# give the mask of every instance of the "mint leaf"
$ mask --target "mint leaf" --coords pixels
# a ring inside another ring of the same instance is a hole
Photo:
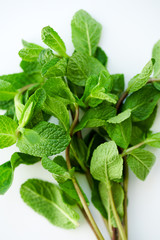
[[[125,83],[124,82],[124,75],[122,74],[113,74],[115,75],[111,75],[112,79],[112,84],[113,84],[112,88],[112,92],[115,94],[117,94],[119,96],[124,90]]]
[[[116,115],[116,111],[115,107],[114,107],[110,104],[106,102],[103,103],[98,106],[98,107],[90,109],[85,113],[80,122],[75,128],[74,132],[81,130],[84,128],[97,127],[104,126],[106,125],[106,121],[110,118]]]
[[[58,59],[59,60],[55,59],[53,59],[49,62],[44,65],[42,69],[42,75],[47,78],[62,76],[62,77],[66,75],[67,63],[67,62],[66,58]]]
[[[38,63],[39,62],[41,66],[43,66],[47,63],[54,59],[57,59],[58,61],[59,58],[55,56],[55,55],[51,49],[43,49],[40,54],[38,59]]]
[[[99,47],[97,47],[94,57],[100,61],[104,66],[106,66],[108,61],[108,58],[104,51]]]
[[[131,120],[130,115],[131,117],[131,112],[129,109],[121,113],[116,116],[111,118],[108,121],[107,119],[106,128],[108,133],[111,139],[115,141],[117,145],[125,149],[126,148],[127,148],[130,142],[132,127]]]
[[[69,129],[70,124],[69,113],[64,103],[58,99],[54,98],[48,96],[44,104],[43,105],[43,111],[57,118],[66,130],[70,130]]]
[[[99,75],[99,73],[103,70],[105,70],[105,68],[98,60],[93,57],[86,55],[88,54],[84,54],[77,52],[75,52],[70,58],[68,62],[67,71],[67,76],[70,81],[75,84],[79,86],[85,86],[86,81],[90,75]],[[87,65],[87,69],[86,67]]]
[[[24,40],[22,40],[22,43],[24,47],[33,49],[37,48],[35,49],[41,49],[41,50],[44,48],[36,44],[28,42]]]
[[[23,60],[28,62],[32,62],[33,60],[33,62],[37,60],[42,49],[40,48],[24,48],[19,51],[19,55],[22,59]]]
[[[75,48],[77,51],[86,53],[91,56],[92,54],[93,56],[95,52],[100,39],[101,32],[102,28],[100,24],[90,16],[87,12],[83,10],[78,10],[73,17],[71,24],[72,32],[72,38],[73,44]]]
[[[25,203],[31,207],[32,209],[46,218],[54,225],[64,228],[69,229],[78,227],[79,223],[78,225],[79,216],[70,206],[65,203],[63,199],[62,192],[57,186],[51,183],[36,179],[30,179],[22,185],[20,190],[21,196]]]
[[[132,132],[131,137],[130,144],[133,145],[133,146],[138,144],[139,143],[144,141],[145,139],[145,134],[142,129],[137,126],[132,126]]]
[[[26,74],[28,74],[39,73],[41,69],[41,67],[39,63],[37,61],[33,62],[29,62],[22,60],[20,64],[20,66]]]
[[[127,91],[129,91],[129,93],[131,93],[139,90],[140,89],[148,82],[149,78],[153,71],[153,68],[155,61],[154,59],[151,59],[145,66],[140,74],[138,74],[135,76],[129,81]]]
[[[16,122],[10,118],[5,116],[0,115],[0,147],[1,149],[7,147],[8,147],[16,143],[17,138],[16,134],[16,130],[18,126]]]
[[[62,79],[61,77],[55,77],[47,80],[43,86],[43,87],[48,95],[51,97],[54,97],[62,101],[66,105],[70,104],[75,103],[75,99],[72,93],[67,85]]]
[[[130,109],[132,112],[132,120],[135,122],[141,121],[146,119],[150,116],[154,109],[160,97],[160,92],[153,87],[152,85],[148,84],[147,85],[143,87],[143,88],[132,94],[127,98],[122,108],[123,111],[127,109]]]
[[[116,183],[112,183],[111,188],[112,193],[114,201],[115,206],[118,214],[121,219],[123,219],[124,212],[123,208],[124,194],[123,189],[120,184]],[[105,183],[101,182],[99,185],[100,197],[101,195],[102,202],[108,214],[108,221],[110,221],[112,226],[115,227],[117,227],[117,225],[111,208],[109,198],[107,187]]]
[[[154,154],[150,152],[143,149],[136,149],[129,153],[128,159],[127,157],[127,162],[130,168],[139,179],[144,180],[145,180],[150,171],[152,167],[155,162],[155,158]]]
[[[154,78],[159,78],[160,76],[160,39],[154,46],[152,52],[152,56],[155,60],[154,69]]]
[[[20,127],[23,127],[27,125],[28,123],[33,117],[35,115],[40,111],[44,102],[46,98],[46,94],[44,89],[42,88],[39,89],[35,91],[35,92],[29,99],[24,107],[24,108],[21,115],[19,122]]]
[[[12,183],[13,179],[13,172],[10,161],[9,161],[1,165],[0,166],[0,195],[1,195],[5,194],[7,190],[8,190]]]
[[[18,139],[17,144],[21,152],[35,156],[40,157],[46,156],[50,156],[62,152],[68,145],[70,141],[70,137],[68,133],[61,127],[57,125],[47,122],[42,121],[32,129],[20,129],[21,133],[21,134]]]
[[[55,51],[61,56],[67,57],[65,44],[56,31],[55,31],[49,26],[43,28],[41,33],[42,41],[48,46]]]
[[[8,101],[12,99],[13,99],[17,92],[16,91],[11,84],[12,83],[7,82],[3,80],[0,80],[0,101]]]
[[[104,182],[108,181],[106,180],[108,179],[117,181],[117,180],[121,179],[122,175],[123,164],[123,160],[121,156],[119,155],[117,147],[114,141],[110,141],[102,144],[99,146],[97,148],[94,152],[91,160],[91,164],[90,168],[92,176],[97,180]]]
[[[159,132],[154,134],[149,135],[145,141],[147,144],[153,147],[160,148],[160,133]]]

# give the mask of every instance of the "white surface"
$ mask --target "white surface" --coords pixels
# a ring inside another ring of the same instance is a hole
[[[109,71],[112,73],[124,73],[127,81],[134,75],[138,73],[150,58],[153,44],[160,38],[160,29],[159,25],[160,21],[160,1],[156,0],[137,0],[133,1],[127,0],[100,0],[96,1],[82,0],[77,1],[73,0],[53,0],[37,1],[29,0],[25,1],[19,0],[10,1],[6,0],[0,0],[0,30],[1,34],[0,41],[0,75],[17,72],[20,70],[19,65],[20,60],[17,53],[21,46],[21,39],[41,44],[41,30],[43,26],[50,25],[55,29],[65,41],[69,55],[74,50],[71,41],[71,35],[70,22],[73,15],[77,10],[82,9],[86,10],[103,25],[103,30],[100,44],[107,53],[109,58]],[[13,185],[6,195],[0,197],[0,238],[3,240],[29,240],[41,240],[45,239],[50,240],[56,239],[75,240],[95,240],[95,238],[86,222],[81,217],[81,225],[79,229],[67,231],[53,226],[42,217],[35,213],[28,207],[23,202],[20,198],[19,192],[19,188],[22,183],[29,178],[35,177],[47,180],[52,181],[51,176],[38,164],[31,166],[21,166],[16,169]],[[151,149],[157,155],[157,161],[150,174],[145,182],[139,181],[131,172],[129,183],[129,205],[128,210],[129,232],[129,240],[159,240],[160,238],[160,169],[159,150]],[[2,163],[10,159],[11,154],[16,150],[15,146],[11,148],[0,150],[0,162]],[[109,239],[98,212],[91,206],[90,208],[97,220],[99,226],[104,234],[105,239]],[[158,114],[153,130],[160,131],[159,120],[160,122],[160,108]],[[90,197],[89,187],[83,180],[82,184],[88,195]]]

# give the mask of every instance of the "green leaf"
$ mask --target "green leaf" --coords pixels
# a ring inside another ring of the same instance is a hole
[[[110,141],[102,144],[99,146],[97,148],[94,152],[91,160],[91,164],[90,168],[92,176],[97,180],[104,182],[105,182],[108,180],[112,180],[116,181],[120,179],[121,179],[122,175],[123,165],[123,160],[121,156],[119,155],[117,147],[114,141]]]
[[[64,102],[59,100],[61,99],[58,99],[51,97],[48,96],[44,104],[43,105],[43,111],[57,118],[66,130],[70,130],[69,129],[70,124],[69,113],[64,103],[62,103]]]
[[[44,65],[42,69],[42,75],[47,78],[62,76],[62,77],[66,75],[67,63],[67,59],[65,58],[63,58],[59,60],[55,59],[53,59],[49,62]]]
[[[42,29],[41,38],[42,36],[42,41],[48,46],[55,51],[60,55],[66,57],[67,57],[65,44],[56,31],[55,31],[49,26],[47,26]]]
[[[3,80],[0,80],[0,101],[8,101],[12,99],[13,99],[17,92],[16,91],[11,84],[12,83],[7,82]]]
[[[11,162],[9,161],[1,165],[0,166],[0,195],[5,194],[7,190],[8,190],[12,183],[13,179],[13,171],[11,166]]]
[[[78,52],[74,52],[72,56],[70,58],[68,62],[67,71],[67,76],[70,81],[75,84],[79,86],[85,86],[85,84],[89,76],[94,75],[99,75],[99,74],[102,70],[106,70],[104,66],[95,58]]]
[[[127,162],[130,168],[139,179],[144,180],[145,180],[150,171],[152,167],[155,162],[155,158],[154,154],[150,152],[143,149],[136,149],[129,153],[128,159],[127,157]]]
[[[117,145],[121,147],[122,148],[126,149],[128,146],[130,142],[132,128],[131,117],[130,119],[131,113],[131,112],[129,109],[127,110],[108,120],[107,119],[106,128],[108,133],[111,139],[115,141]]]
[[[22,127],[26,126],[33,117],[38,114],[38,112],[42,109],[42,105],[44,104],[46,97],[45,89],[41,88],[35,91],[35,92],[29,99],[25,105],[25,106],[22,112],[19,122],[19,126]]]
[[[12,155],[11,160],[1,165],[0,166],[0,194],[5,194],[6,192],[10,187],[12,183],[14,175],[14,171],[16,167],[17,167],[21,164],[26,164],[28,165],[33,164],[41,160],[40,159],[40,158],[35,157],[21,153],[17,152]]]
[[[132,126],[132,132],[131,137],[130,144],[133,145],[133,146],[138,144],[139,143],[144,141],[145,139],[145,134],[142,129],[137,126]]]
[[[53,59],[58,59],[58,57],[56,57],[51,49],[43,49],[40,54],[38,60],[38,61],[40,64],[42,66],[49,62]]]
[[[155,60],[154,69],[154,78],[159,78],[160,76],[160,39],[154,46],[152,52],[152,56]]]
[[[152,85],[148,84],[147,85],[143,87],[143,88],[132,94],[128,97],[127,98],[122,108],[123,111],[127,109],[130,109],[132,112],[132,120],[135,122],[141,121],[146,119],[150,116],[154,109],[160,97],[160,92],[153,87]]]
[[[108,61],[108,58],[105,52],[99,47],[97,47],[94,57],[100,61],[104,66],[106,66]]]
[[[74,46],[77,51],[86,53],[91,56],[92,54],[93,56],[95,52],[100,39],[101,32],[102,28],[101,24],[100,24],[90,16],[87,12],[83,10],[78,10],[73,17],[71,24],[72,32],[72,41]]]
[[[41,67],[39,63],[37,61],[33,62],[29,62],[22,60],[20,64],[20,66],[26,74],[28,74],[39,73],[41,69]]]
[[[111,189],[115,206],[118,214],[121,219],[122,219],[124,214],[123,205],[124,197],[124,193],[123,189],[120,184],[116,183],[112,183]],[[108,222],[110,222],[113,227],[117,227],[117,225],[110,205],[108,190],[107,187],[105,183],[101,182],[99,185],[100,197],[101,195],[102,202],[108,214]]]
[[[41,122],[32,129],[20,129],[21,133],[18,139],[17,144],[21,152],[35,156],[41,157],[45,156],[49,156],[60,153],[61,152],[66,149],[70,141],[70,137],[68,132],[67,134],[66,131],[60,126],[56,125],[52,123],[46,122],[42,121],[44,122]]]
[[[118,95],[119,96],[124,90],[125,83],[124,80],[124,75],[122,74],[113,74],[115,75],[111,75],[113,84],[112,91],[114,93]]]
[[[148,82],[149,78],[153,71],[153,68],[155,61],[154,59],[151,59],[145,66],[142,70],[143,71],[139,74],[138,74],[135,76],[129,81],[127,91],[129,91],[129,93],[131,93],[139,90],[140,89]]]
[[[46,218],[54,225],[64,228],[69,229],[78,227],[79,223],[78,225],[79,216],[70,206],[65,203],[63,199],[62,192],[57,186],[51,183],[36,179],[30,179],[22,185],[20,190],[21,196],[25,203],[31,207],[34,210]]]
[[[153,147],[160,148],[160,132],[157,133],[149,135],[145,141],[147,144]]]
[[[8,147],[16,143],[17,138],[16,134],[16,130],[18,126],[17,123],[10,118],[5,116],[0,115],[0,147],[1,149],[7,147]]]
[[[38,48],[42,50],[44,48],[36,44],[28,42],[24,40],[22,40],[22,43],[24,47],[34,49],[34,48]]]
[[[110,118],[116,115],[116,111],[115,107],[114,107],[109,103],[105,102],[101,104],[98,107],[89,109],[84,115],[81,120],[80,122],[75,128],[74,132],[81,130],[84,128],[90,128],[94,127],[105,126],[106,125],[106,121]]]
[[[27,47],[24,48],[19,51],[19,55],[22,59],[23,60],[28,62],[32,62],[33,60],[33,62],[37,60],[39,56],[39,55],[42,50],[41,48],[25,48]]]
[[[95,180],[94,181],[94,186],[92,190],[92,195],[91,199],[93,204],[98,210],[102,215],[104,218],[108,219],[108,216],[107,211],[106,211],[101,199],[99,191],[99,182]]]
[[[51,97],[54,97],[62,101],[67,105],[73,103],[75,103],[75,99],[72,93],[67,85],[62,79],[61,77],[55,77],[47,80],[43,86],[43,87],[48,95]]]

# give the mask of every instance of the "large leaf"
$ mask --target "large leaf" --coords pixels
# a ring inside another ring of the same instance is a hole
[[[146,180],[145,179],[149,173],[152,167],[155,162],[155,158],[154,154],[150,152],[143,149],[136,149],[129,153],[128,159],[127,157],[127,162],[130,168],[139,179],[144,180]]]
[[[62,192],[57,186],[51,183],[36,179],[30,179],[22,185],[20,190],[21,196],[25,203],[35,210],[36,212],[40,214],[46,218],[53,224],[60,227],[68,229],[75,228],[79,226],[78,222],[79,216],[70,206],[65,203],[63,199]]]
[[[131,120],[130,115],[131,117],[131,112],[129,109],[108,120],[106,124],[107,131],[111,139],[115,141],[117,145],[125,149],[126,148],[127,148],[130,142],[132,127]]]
[[[86,55],[88,54],[83,54],[78,52],[74,52],[72,56],[70,57],[67,68],[67,76],[70,81],[75,84],[79,86],[85,86],[86,81],[90,75],[97,75],[103,70],[105,70],[105,68],[98,60],[93,57]]]
[[[11,84],[12,83],[7,82],[3,80],[0,80],[0,101],[8,101],[12,99],[13,99],[17,92],[16,91]]]
[[[97,180],[102,181],[100,182],[105,182],[108,180],[114,180],[116,181],[121,179],[122,175],[123,164],[123,160],[121,156],[119,155],[117,147],[114,141],[110,141],[102,144],[99,146],[97,148],[94,152],[91,161],[91,166],[90,168],[92,176]]]
[[[8,147],[16,143],[17,138],[16,134],[16,130],[18,126],[17,123],[10,118],[9,117],[0,115],[0,148],[3,148]]]
[[[110,222],[113,227],[117,227],[117,225],[111,208],[109,196],[107,187],[105,183],[101,182],[99,186],[100,196],[103,204],[108,215],[108,222]],[[124,212],[123,208],[124,194],[123,189],[120,184],[116,183],[112,183],[112,185],[111,189],[115,206],[118,214],[121,219],[123,218]]]
[[[132,94],[127,98],[123,106],[122,110],[130,109],[132,112],[132,120],[136,122],[141,121],[146,119],[150,116],[154,109],[160,97],[160,92],[153,87],[152,85],[148,84],[147,85],[143,87],[143,88]]]
[[[66,48],[64,43],[62,39],[60,37],[57,32],[53,30],[50,26],[49,26],[42,28],[41,38],[42,36],[42,41],[52,49],[58,53],[62,56],[66,57],[67,56],[66,52]]]
[[[78,10],[73,17],[71,24],[72,32],[72,39],[74,46],[77,51],[86,53],[91,56],[92,54],[93,56],[95,52],[99,41],[102,28],[102,26],[95,20],[85,11],[83,10]]]
[[[112,117],[116,115],[116,111],[115,107],[114,107],[109,103],[105,102],[101,104],[98,107],[89,109],[84,115],[81,120],[79,124],[75,127],[75,132],[83,129],[84,128],[97,127],[101,126],[105,126],[107,120]]]
[[[148,82],[149,78],[153,71],[153,68],[155,61],[154,59],[151,59],[145,66],[140,74],[138,74],[131,79],[128,84],[128,88],[127,89],[129,92],[130,93],[137,91],[140,89]]]
[[[21,152],[35,156],[41,157],[46,156],[44,155],[49,156],[60,153],[61,152],[66,149],[70,141],[70,138],[69,133],[66,132],[65,129],[60,126],[56,125],[52,123],[46,122],[42,121],[44,122],[41,122],[32,129],[20,129],[21,133],[18,139],[17,144]]]

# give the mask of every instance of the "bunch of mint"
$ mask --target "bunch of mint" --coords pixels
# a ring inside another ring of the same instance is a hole
[[[128,87],[124,91],[124,74],[110,74],[106,67],[108,58],[105,53],[98,45],[100,38],[102,26],[85,11],[81,10],[76,12],[71,22],[72,34],[72,39],[75,50],[71,57],[67,55],[65,44],[56,31],[49,26],[42,28],[42,41],[46,44],[47,48],[31,43],[23,41],[24,48],[18,52],[22,60],[20,64],[23,72],[0,76],[0,109],[6,110],[5,114],[0,116],[0,149],[16,144],[20,151],[13,154],[10,160],[0,166],[0,194],[4,194],[11,187],[15,168],[22,164],[34,164],[41,160],[42,165],[57,182],[57,184],[36,179],[29,179],[20,187],[20,193],[24,202],[55,225],[67,229],[79,227],[79,215],[75,208],[80,209],[99,240],[104,239],[89,209],[89,201],[77,180],[76,173],[85,174],[91,188],[92,196],[92,202],[102,216],[112,239],[127,240],[127,199],[128,177],[128,166],[139,179],[145,180],[155,161],[155,155],[145,149],[146,144],[160,149],[160,133],[153,133],[150,129],[156,116],[157,104],[160,97],[160,40],[154,45],[152,59],[145,65],[141,72],[132,78],[128,83]],[[52,116],[59,120],[57,125],[50,122]],[[65,158],[59,154],[65,151]]]

